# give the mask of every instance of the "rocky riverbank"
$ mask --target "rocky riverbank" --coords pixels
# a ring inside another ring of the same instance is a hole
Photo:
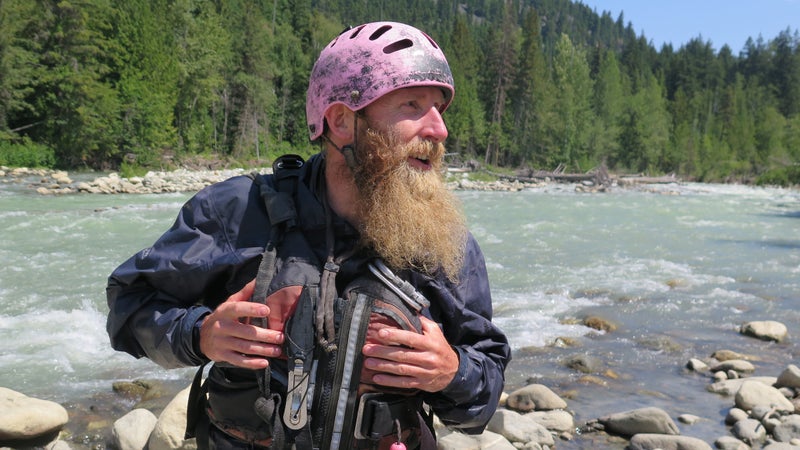
[[[715,448],[726,450],[764,449],[769,450],[800,449],[800,368],[790,362],[779,374],[758,374],[751,360],[758,360],[758,355],[744,355],[721,349],[708,358],[693,358],[686,362],[686,372],[708,377],[707,393],[687,393],[690,397],[715,394],[730,400],[723,424],[719,422],[719,437],[711,442],[682,434],[680,427],[689,427],[700,421],[717,421],[711,417],[699,417],[688,413],[673,417],[658,407],[646,407],[609,413],[578,424],[568,397],[558,395],[544,383],[532,383],[504,395],[501,405],[482,435],[471,436],[451,431],[437,423],[440,450],[467,449],[490,450],[577,448],[624,448],[632,450],[705,450]],[[181,385],[169,387],[161,383],[134,381],[114,383],[112,395],[101,402],[81,408],[28,397],[20,393],[0,388],[0,447],[22,448],[73,449],[116,448],[122,450],[144,450],[193,449],[197,446],[192,439],[184,440],[188,387]],[[739,330],[743,338],[779,342],[789,337],[785,324],[773,321],[755,321],[743,324]]]
[[[42,195],[64,195],[84,193],[95,194],[151,194],[185,192],[195,192],[210,184],[232,177],[252,172],[271,173],[271,168],[205,170],[196,170],[180,169],[172,171],[150,171],[145,176],[125,178],[116,173],[112,173],[77,182],[68,172],[42,169],[14,168],[0,167],[0,181],[7,183],[14,183],[24,185]],[[455,190],[512,191],[517,191],[530,187],[546,184],[547,180],[525,182],[510,180],[502,180],[483,182],[470,180],[467,173],[453,172],[448,174],[447,181],[449,186]],[[581,184],[583,190],[592,188],[591,183]]]

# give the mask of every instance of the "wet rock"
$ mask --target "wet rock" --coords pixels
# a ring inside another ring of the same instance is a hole
[[[753,356],[739,353],[734,351],[722,349],[715,352],[710,356],[720,362],[737,359],[751,361],[758,360],[758,358]]]
[[[737,359],[730,359],[711,366],[710,370],[713,372],[723,371],[727,372],[732,371],[736,372],[738,374],[747,374],[755,372],[755,366],[751,363],[749,361]]]
[[[779,342],[783,341],[788,335],[788,328],[783,324],[776,321],[752,321],[742,325],[740,329],[740,333],[763,340]]]
[[[550,410],[563,409],[567,407],[566,402],[544,385],[538,384],[532,384],[510,393],[506,402],[508,407],[515,410],[524,412],[536,410]]]
[[[703,419],[695,415],[689,414],[683,414],[678,417],[678,421],[685,424],[691,425],[696,423],[701,420]]]
[[[600,362],[594,358],[584,355],[575,355],[565,360],[563,364],[571,369],[584,373],[595,373],[599,372]]]
[[[617,325],[608,320],[598,316],[588,316],[583,321],[583,325],[596,330],[607,332],[612,332],[617,329]]]
[[[686,364],[686,368],[692,371],[697,372],[704,372],[708,370],[709,366],[704,362],[700,360],[695,358],[691,358]]]
[[[30,397],[10,389],[0,387],[0,448],[3,442],[16,441],[26,441],[57,434],[68,421],[68,414],[65,408],[59,404],[54,402]]]
[[[648,434],[654,433],[659,434],[677,435],[680,434],[678,427],[664,410],[654,407],[648,407],[614,414],[597,419],[604,427],[607,432],[624,436],[632,436],[643,433]]]

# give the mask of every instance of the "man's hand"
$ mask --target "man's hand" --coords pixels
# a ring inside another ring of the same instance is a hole
[[[459,359],[457,354],[447,341],[436,323],[421,316],[423,334],[392,328],[385,328],[379,331],[377,338],[379,342],[365,344],[362,351],[365,357],[364,364],[368,369],[378,372],[371,381],[377,384],[392,387],[417,389],[429,392],[437,392],[447,387],[454,377],[459,367]]]
[[[205,318],[201,325],[200,336],[200,349],[206,357],[217,362],[226,362],[242,368],[255,369],[263,369],[269,366],[267,358],[281,356],[284,337],[282,332],[267,329],[249,324],[249,318],[266,318],[269,314],[270,308],[264,304],[249,301],[255,286],[255,280],[249,283],[240,291],[232,295]]]

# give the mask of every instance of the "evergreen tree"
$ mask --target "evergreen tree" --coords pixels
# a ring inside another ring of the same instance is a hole
[[[619,138],[627,94],[624,89],[623,78],[614,51],[601,51],[599,66],[594,87],[593,106],[597,119],[596,125],[594,129],[593,150],[599,160],[604,161],[613,166],[619,158],[620,146]]]
[[[42,10],[37,30],[29,30],[39,52],[36,70],[32,73],[31,90],[25,101],[35,106],[30,117],[31,122],[39,122],[36,126],[29,129],[29,137],[52,148],[59,164],[67,167],[100,165],[116,152],[119,142],[119,99],[112,83],[114,75],[111,70],[112,56],[116,54],[116,42],[109,39],[112,29],[112,11],[107,1],[91,0],[70,2],[42,1],[38,5]]]
[[[589,68],[585,52],[580,48],[574,46],[567,35],[563,35],[556,46],[553,64],[553,76],[555,92],[555,119],[550,132],[561,138],[555,142],[559,146],[553,155],[552,162],[565,164],[577,171],[589,170],[596,163],[589,153],[592,127],[594,120],[591,104],[593,83],[589,75]]]
[[[522,47],[520,52],[512,102],[514,114],[512,133],[512,139],[518,152],[517,158],[518,162],[542,163],[539,157],[544,139],[543,129],[547,120],[545,114],[548,109],[547,100],[550,96],[548,74],[548,69],[543,52],[540,31],[540,19],[536,9],[530,8],[527,13],[522,28]]]
[[[163,152],[177,144],[173,113],[177,98],[179,76],[176,47],[171,29],[173,22],[173,12],[167,2],[162,0],[115,0],[116,18],[116,39],[121,46],[114,70],[120,75],[117,85],[121,106],[121,137],[116,159],[143,165],[158,165]]]
[[[448,48],[445,49],[454,79],[456,93],[453,102],[445,115],[449,131],[449,137],[448,141],[451,150],[471,157],[477,154],[478,148],[483,142],[485,131],[485,121],[483,107],[478,97],[479,50],[471,34],[465,18],[461,16],[456,16]]]
[[[489,105],[487,109],[489,113],[488,141],[486,145],[484,160],[486,164],[497,164],[501,161],[500,154],[505,147],[506,137],[503,132],[503,120],[508,102],[508,95],[514,74],[514,66],[517,60],[518,42],[518,30],[515,11],[511,2],[505,0],[502,4],[502,21],[499,27],[491,28],[490,39],[486,81],[487,85],[486,93],[490,96],[487,99]]]

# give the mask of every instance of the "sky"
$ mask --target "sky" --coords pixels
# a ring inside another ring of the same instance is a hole
[[[783,30],[790,28],[792,32],[800,28],[800,0],[574,0],[588,6],[600,14],[604,11],[609,11],[615,22],[622,10],[625,25],[631,23],[637,35],[643,34],[659,50],[663,44],[671,42],[675,51],[691,39],[701,36],[704,42],[711,41],[713,48],[718,51],[724,44],[728,44],[734,55],[738,55],[749,36],[756,40],[760,34],[766,42],[772,40]]]

